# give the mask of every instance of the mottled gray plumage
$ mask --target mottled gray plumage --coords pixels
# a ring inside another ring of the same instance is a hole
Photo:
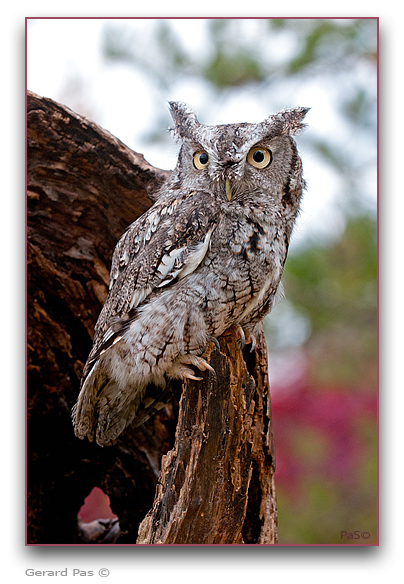
[[[196,378],[195,370],[211,369],[202,356],[212,338],[216,338],[233,325],[244,329],[248,339],[257,323],[271,310],[282,274],[290,237],[304,187],[301,161],[292,135],[303,127],[302,120],[309,109],[299,108],[282,111],[257,124],[201,125],[186,104],[173,101],[170,105],[177,139],[181,142],[177,165],[154,205],[129,227],[116,246],[112,261],[110,291],[95,328],[94,344],[84,369],[80,395],[73,411],[75,432],[78,437],[97,441],[99,445],[110,444],[130,422],[143,423],[161,400],[169,378]]]

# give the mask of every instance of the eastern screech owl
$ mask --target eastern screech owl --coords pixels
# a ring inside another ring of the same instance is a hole
[[[212,370],[202,356],[209,343],[233,325],[250,343],[253,339],[253,329],[271,309],[279,286],[291,234],[305,184],[302,175],[302,164],[292,135],[304,127],[302,121],[309,108],[290,109],[270,116],[261,123],[247,123],[212,126],[202,125],[187,105],[181,102],[170,102],[170,108],[175,126],[175,134],[181,145],[177,165],[154,205],[128,228],[116,246],[112,261],[110,291],[96,325],[93,346],[84,369],[79,398],[73,410],[75,433],[80,438],[95,439],[100,446],[110,444],[129,423],[142,424],[160,405],[168,379],[198,379],[193,369]]]

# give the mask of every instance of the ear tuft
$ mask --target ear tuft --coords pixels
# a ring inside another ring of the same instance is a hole
[[[274,128],[278,135],[285,134],[293,135],[298,133],[305,128],[307,124],[301,123],[307,113],[312,108],[302,107],[295,108],[286,109],[276,114],[270,116],[266,119]]]
[[[177,102],[169,102],[170,112],[174,122],[174,131],[177,138],[192,138],[194,131],[200,124],[196,117],[196,116],[188,104],[179,101]]]

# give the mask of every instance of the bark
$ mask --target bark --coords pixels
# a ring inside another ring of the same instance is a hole
[[[203,382],[184,383],[174,448],[164,455],[153,507],[140,526],[137,544],[207,544],[276,543],[277,531],[275,490],[273,476],[274,467],[272,430],[270,425],[271,411],[266,363],[266,344],[261,330],[257,349],[250,355],[244,350],[245,360],[233,335],[220,338],[220,351],[215,347],[205,355],[217,374],[205,372]]]
[[[82,537],[83,529],[78,529],[77,512],[92,488],[99,485],[110,497],[112,510],[119,516],[121,532],[118,543],[159,543],[276,543],[276,504],[273,477],[272,436],[269,388],[267,379],[265,339],[261,333],[254,354],[241,353],[233,336],[221,337],[220,350],[213,348],[208,355],[217,373],[216,378],[206,374],[203,381],[183,384],[179,411],[175,400],[145,425],[135,430],[129,428],[113,447],[102,448],[74,438],[69,412],[76,399],[83,365],[91,347],[94,325],[107,294],[110,263],[114,246],[127,226],[151,206],[156,191],[168,173],[155,168],[106,131],[62,105],[29,92],[27,99],[27,369],[27,543],[36,545],[77,543],[90,540]]]

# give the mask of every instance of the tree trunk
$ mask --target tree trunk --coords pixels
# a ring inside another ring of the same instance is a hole
[[[174,448],[164,455],[153,507],[140,526],[137,543],[218,544],[263,543],[276,543],[277,527],[272,448],[271,413],[266,366],[266,345],[262,331],[254,354],[243,356],[234,337],[224,336],[220,338],[220,351],[214,347],[206,355],[217,376],[205,371],[203,382],[187,382],[183,388]]]
[[[103,448],[74,438],[69,412],[77,397],[82,368],[91,347],[94,325],[107,295],[110,263],[114,246],[126,227],[152,205],[154,193],[167,176],[167,172],[156,169],[106,131],[62,105],[28,92],[27,101],[27,256],[28,266],[27,289],[28,380],[27,399],[27,543],[37,545],[79,543],[87,541],[82,526],[78,529],[77,513],[93,486],[99,486],[110,496],[112,510],[118,515],[121,531],[117,543],[242,543],[276,543],[277,534],[272,431],[265,340],[261,332],[255,352],[240,351],[234,337],[227,335],[220,338],[220,350],[211,348],[207,356],[216,372],[216,377],[205,372],[203,381],[183,384],[179,410],[175,401],[142,427],[125,431],[114,446]]]

